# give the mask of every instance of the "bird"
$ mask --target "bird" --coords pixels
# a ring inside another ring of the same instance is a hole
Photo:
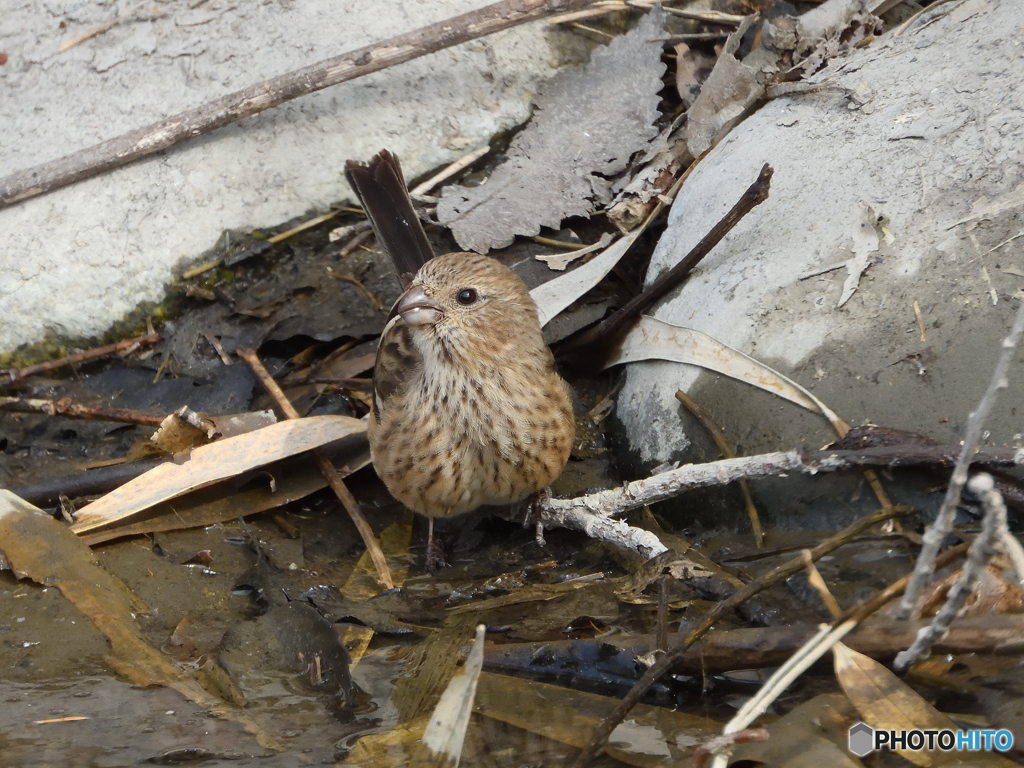
[[[377,347],[368,435],[373,466],[391,494],[404,505],[429,519],[426,569],[434,573],[445,561],[434,535],[434,519],[466,513],[486,505],[507,505],[538,497],[565,469],[576,433],[570,388],[556,370],[554,358],[543,337],[537,307],[520,277],[496,259],[475,253],[457,252],[434,256],[407,189],[397,156],[384,149],[367,163],[347,161],[345,174],[402,280],[404,290],[391,309]]]

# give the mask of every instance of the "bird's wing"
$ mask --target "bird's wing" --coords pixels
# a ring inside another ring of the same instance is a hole
[[[373,374],[373,415],[379,423],[389,404],[403,395],[411,377],[422,365],[422,356],[413,343],[410,329],[398,314],[393,313],[380,337]]]
[[[408,283],[408,276],[414,275],[434,255],[408,192],[397,156],[383,149],[366,164],[350,160],[345,163],[346,178],[357,195],[370,220],[379,242],[384,246],[404,283]]]

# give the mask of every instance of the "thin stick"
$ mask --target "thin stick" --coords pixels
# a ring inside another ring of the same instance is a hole
[[[687,394],[681,390],[677,390],[675,397],[701,424],[710,435],[723,458],[729,459],[737,457],[735,449],[722,430],[714,421],[710,414]],[[764,547],[765,534],[746,479],[740,479],[738,483],[744,499],[754,538],[756,548],[760,549]]]
[[[1024,302],[1022,302],[1010,333],[1002,342],[1002,349],[990,382],[976,410],[970,416],[961,452],[949,482],[946,495],[934,522],[928,527],[923,537],[922,549],[918,557],[912,579],[906,590],[898,611],[899,618],[907,618],[915,611],[922,590],[934,572],[934,559],[943,541],[952,528],[962,489],[968,479],[968,469],[977,450],[981,437],[982,428],[995,403],[998,391],[1008,386],[1007,371],[1017,345],[1024,330]]]
[[[30,376],[54,370],[66,366],[84,362],[115,354],[126,355],[143,346],[154,344],[162,340],[159,333],[148,333],[146,334],[52,360],[18,369],[11,369],[0,371],[0,386],[6,387]]]
[[[442,182],[473,164],[487,154],[491,150],[488,144],[465,155],[452,163],[438,173],[423,182],[410,191],[410,195],[424,195],[428,193]]]
[[[632,708],[654,683],[671,669],[674,663],[722,617],[761,591],[787,578],[805,567],[803,554],[789,560],[760,577],[750,582],[727,599],[716,604],[696,627],[688,633],[684,641],[650,667],[611,714],[601,722],[587,746],[572,764],[572,768],[585,768],[603,747],[616,726],[621,723]],[[842,531],[827,539],[811,550],[811,558],[816,561],[874,525],[892,517],[909,514],[912,508],[902,506],[884,508],[859,519]]]
[[[933,644],[947,633],[951,624],[962,609],[992,557],[1006,527],[1006,507],[990,476],[986,474],[980,474],[971,480],[970,489],[982,499],[985,510],[981,533],[971,545],[959,578],[948,594],[945,603],[928,626],[919,631],[913,644],[906,650],[898,654],[893,665],[896,672],[903,673],[914,664],[930,655]]]
[[[154,415],[128,409],[88,405],[77,403],[70,398],[52,399],[38,399],[7,397],[0,397],[0,411],[34,413],[80,419],[115,422],[146,426],[159,427],[167,415]]]
[[[684,258],[643,291],[625,304],[613,314],[590,329],[571,339],[558,350],[558,354],[574,353],[580,355],[584,349],[600,341],[605,343],[617,340],[629,329],[640,314],[679,285],[699,262],[739,223],[745,215],[768,198],[773,169],[766,163],[760,170],[758,177],[744,192],[738,201]],[[673,200],[689,173],[699,163],[699,157],[675,184],[666,199]],[[642,225],[646,227],[665,206],[664,200],[660,201]],[[593,367],[593,357],[588,355],[588,364]]]
[[[137,160],[304,95],[412,60],[428,54],[563,11],[579,9],[594,0],[502,0],[489,6],[322,61],[293,72],[270,79],[158,122],[56,160],[0,178],[0,208],[27,199],[128,164]]]
[[[857,626],[856,622],[848,621],[835,627],[824,626],[781,666],[777,669],[755,695],[749,699],[723,729],[723,734],[737,733],[744,730],[774,702],[789,685],[845,636]],[[725,768],[728,762],[728,756],[732,749],[731,745],[722,745],[716,752],[712,768]]]
[[[377,572],[379,582],[387,589],[392,589],[394,586],[386,560],[371,528],[359,510],[358,504],[345,485],[339,473],[321,449],[315,449],[311,452],[332,489],[343,504],[361,536]],[[248,365],[288,419],[302,418],[266,369],[253,349],[247,348],[238,348],[236,352]]]

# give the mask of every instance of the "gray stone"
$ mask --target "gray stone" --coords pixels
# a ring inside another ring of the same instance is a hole
[[[350,196],[341,171],[346,158],[367,158],[384,146],[397,152],[412,177],[452,160],[528,117],[537,82],[554,72],[545,23],[527,25],[312,94],[130,166],[0,211],[0,353],[50,333],[71,338],[98,335],[143,301],[161,301],[175,266],[213,247],[222,231],[272,226]],[[9,55],[0,75],[0,176],[52,160],[276,75],[485,5],[484,0],[385,0],[359,3],[310,0],[301,3],[216,1],[161,4],[152,18],[148,4],[102,0],[92,3],[13,0],[4,4],[4,52]],[[61,42],[121,15],[142,13],[60,54]]]
[[[830,65],[813,79],[854,92],[852,100],[839,90],[775,99],[734,129],[697,167],[676,200],[646,278],[651,281],[681,259],[742,194],[766,161],[775,168],[770,200],[758,207],[708,256],[687,284],[653,313],[663,321],[699,329],[773,367],[805,386],[852,425],[868,422],[922,433],[946,443],[961,440],[967,416],[983,393],[1024,288],[1024,239],[1010,240],[1024,230],[1024,114],[1019,95],[1024,87],[1024,63],[1018,31],[1024,22],[1024,5],[990,2],[966,19],[947,16],[925,26],[930,46],[920,47],[923,30],[883,36],[866,48]],[[744,454],[826,443],[837,438],[825,420],[746,385],[681,364],[649,362],[630,365],[618,402],[626,464],[635,476],[668,459],[705,460],[718,457],[702,430],[684,415],[673,394],[681,387],[707,407]],[[775,479],[753,483],[753,492],[772,526],[829,527],[877,505],[857,472],[840,476]],[[1020,443],[1024,425],[1024,354],[1019,354],[990,423],[990,443]],[[738,523],[745,515],[735,500],[688,495],[674,503],[684,519]],[[848,273],[845,267],[800,280],[801,276],[853,259],[855,248],[868,265],[848,300],[839,307]],[[865,213],[869,208],[883,218],[876,250],[864,245]],[[919,304],[926,335],[922,340],[913,303]],[[911,498],[911,490],[896,488],[896,499]]]

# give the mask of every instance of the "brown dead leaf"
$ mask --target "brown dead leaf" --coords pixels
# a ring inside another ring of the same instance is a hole
[[[280,749],[276,739],[263,732],[247,714],[227,705],[177,669],[169,658],[149,645],[135,621],[135,615],[147,610],[126,586],[97,563],[91,550],[66,527],[45,513],[6,490],[0,489],[0,549],[19,578],[27,577],[40,584],[55,587],[107,637],[111,645],[111,653],[104,659],[114,670],[137,686],[161,685],[169,687],[221,717],[242,723],[263,746]]]
[[[206,526],[239,518],[282,506],[326,487],[327,482],[319,468],[305,457],[301,456],[268,466],[247,477],[237,478],[179,496],[169,502],[156,505],[120,525],[116,524],[91,529],[80,536],[90,546],[122,537]],[[343,465],[337,466],[342,478],[370,464],[370,455],[364,439],[355,444]]]
[[[187,492],[196,490],[247,471],[367,430],[365,422],[344,416],[317,416],[285,421],[248,433],[229,438],[195,449],[188,460],[179,465],[169,462],[156,467],[99,499],[80,511],[72,529],[80,534],[128,517]]]
[[[837,680],[865,723],[877,729],[896,730],[957,730],[958,726],[948,717],[937,710],[880,663],[839,643],[833,649]],[[926,751],[895,750],[903,757],[922,768],[949,765],[964,765],[963,759],[958,753],[935,750]],[[972,752],[969,762],[979,768],[1011,768],[1012,762],[996,754],[984,752]]]
[[[976,616],[994,613],[1024,613],[1024,592],[1019,584],[1005,578],[1001,568],[991,563],[983,572],[974,590],[967,600],[962,615],[969,616]],[[961,576],[961,571],[957,570],[931,586],[931,591],[921,609],[921,616],[933,617],[945,602],[949,591]]]

